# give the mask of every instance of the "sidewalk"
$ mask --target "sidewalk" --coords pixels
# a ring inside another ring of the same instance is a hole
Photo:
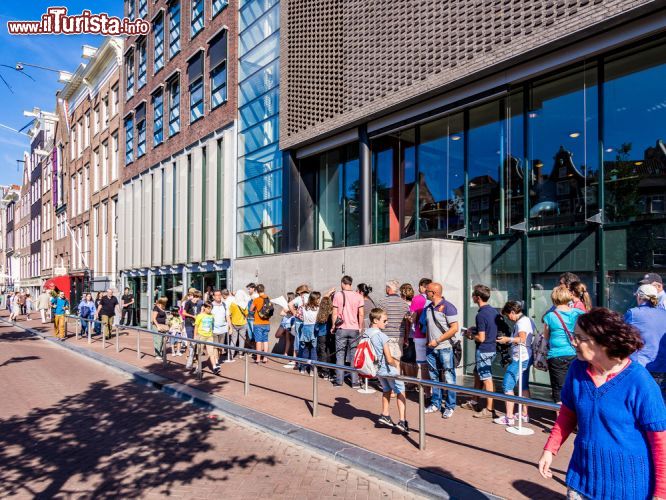
[[[231,499],[254,498],[289,499],[343,498],[348,499],[412,499],[416,497],[386,482],[264,432],[258,432],[221,415],[209,413],[128,380],[120,373],[6,324],[0,324],[0,367],[3,383],[0,389],[0,496],[16,498],[220,498]]]
[[[363,395],[348,387],[336,388],[319,379],[319,417],[312,418],[312,379],[283,368],[282,364],[270,361],[265,366],[250,364],[251,389],[248,396],[243,395],[244,365],[242,361],[223,365],[221,375],[216,377],[207,371],[201,383],[184,370],[185,357],[169,357],[169,366],[165,370],[153,357],[152,336],[141,335],[141,359],[137,359],[136,347],[137,333],[120,335],[120,352],[116,354],[114,338],[103,351],[101,340],[95,337],[90,345],[84,338],[77,341],[71,336],[67,342],[144,369],[162,376],[306,428],[340,439],[421,469],[452,478],[493,494],[509,498],[562,498],[566,492],[564,477],[572,449],[572,439],[563,447],[554,464],[554,480],[544,481],[537,472],[536,463],[548,435],[542,431],[551,425],[553,416],[543,412],[530,426],[536,430],[534,436],[522,437],[512,435],[490,421],[473,419],[471,412],[458,408],[451,420],[443,420],[436,414],[426,415],[427,447],[422,453],[418,448],[418,419],[416,402],[408,403],[408,418],[413,431],[407,438],[374,426],[381,402],[379,394]],[[42,325],[37,321],[20,323],[51,334],[50,325]],[[73,334],[75,325],[71,323],[68,330]]]

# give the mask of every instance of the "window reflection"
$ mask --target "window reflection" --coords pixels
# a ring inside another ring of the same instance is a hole
[[[597,212],[598,162],[597,146],[598,126],[596,74],[596,65],[589,65],[583,69],[537,82],[532,86],[528,114],[529,138],[529,155],[531,167],[530,188],[530,228],[535,229],[582,224]]]
[[[461,113],[420,126],[419,163],[419,220],[421,237],[444,237],[464,226],[464,123],[463,114]]]
[[[608,60],[605,65],[604,106],[604,138],[603,145],[606,197],[605,215],[612,221],[625,221],[663,217],[666,212],[664,207],[666,188],[666,44],[662,43],[647,50],[630,54],[623,54]]]

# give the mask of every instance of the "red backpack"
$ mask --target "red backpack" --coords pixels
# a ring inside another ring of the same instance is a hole
[[[377,375],[378,367],[378,362],[377,357],[369,336],[365,335],[363,337],[357,346],[353,361],[353,367],[357,370],[360,377],[367,378],[373,378]]]

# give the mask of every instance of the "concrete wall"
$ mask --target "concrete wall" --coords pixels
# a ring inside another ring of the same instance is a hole
[[[377,300],[384,295],[384,283],[391,279],[410,283],[416,288],[421,277],[429,277],[443,284],[445,297],[457,306],[462,315],[463,309],[464,277],[463,262],[464,242],[451,240],[426,239],[420,240],[355,247],[236,259],[233,264],[232,281],[234,290],[242,288],[249,282],[264,283],[269,297],[277,297],[295,289],[299,284],[306,283],[316,290],[325,291],[333,287],[339,288],[341,277],[346,274],[352,276],[355,284],[364,282],[373,287],[373,299]],[[272,330],[277,327],[280,317],[276,314]]]

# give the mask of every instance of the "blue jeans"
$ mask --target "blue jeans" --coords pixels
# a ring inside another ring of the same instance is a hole
[[[317,338],[314,338],[312,341],[308,342],[301,341],[298,350],[298,358],[308,359],[313,361],[317,361]],[[299,364],[299,369],[301,371],[309,365]],[[308,372],[310,369],[308,367]]]
[[[518,380],[519,363],[517,360],[513,360],[507,367],[503,380],[503,393],[513,393],[515,388],[517,390]],[[531,359],[527,360],[523,360],[522,365],[522,390],[529,390],[529,368],[531,364]]]
[[[426,353],[426,362],[428,367],[429,377],[432,381],[443,382],[440,379],[440,370],[444,370],[444,382],[450,384],[456,384],[456,378],[453,353],[452,348],[437,349],[427,348]],[[432,392],[431,404],[441,411],[442,399],[442,392],[440,388],[433,387]],[[445,409],[454,409],[456,405],[456,393],[450,390],[447,390],[446,402]]]

